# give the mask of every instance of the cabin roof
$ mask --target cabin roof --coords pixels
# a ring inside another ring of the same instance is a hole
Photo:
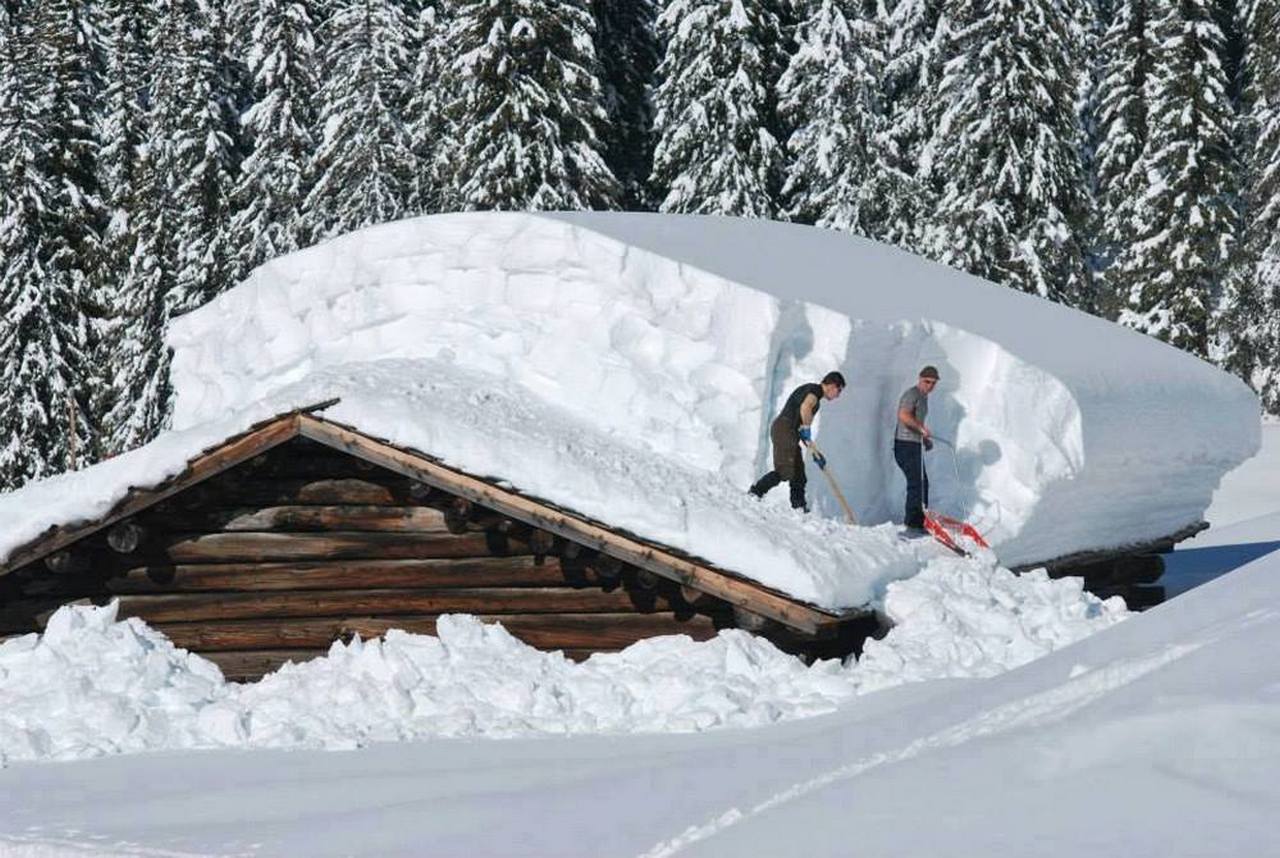
[[[807,635],[827,636],[848,620],[867,615],[865,609],[840,612],[819,608],[681,551],[654,542],[504,484],[448,466],[429,453],[397,445],[352,426],[324,418],[316,413],[333,404],[332,400],[274,415],[196,454],[178,474],[149,487],[132,487],[105,515],[54,526],[13,551],[0,567],[0,576],[37,562],[114,524],[295,438],[306,438],[481,505],[508,517],[586,546],[786,625]]]

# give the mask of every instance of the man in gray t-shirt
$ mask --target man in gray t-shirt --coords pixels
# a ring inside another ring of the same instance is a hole
[[[921,370],[916,384],[904,391],[898,402],[896,428],[894,438],[894,457],[907,482],[907,489],[904,520],[908,530],[923,533],[924,527],[924,509],[928,503],[928,480],[923,461],[923,451],[932,448],[932,435],[925,422],[928,411],[927,397],[936,385],[939,377],[936,367],[927,364]]]

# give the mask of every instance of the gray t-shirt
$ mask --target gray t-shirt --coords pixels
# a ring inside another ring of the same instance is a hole
[[[924,423],[928,412],[928,403],[926,395],[920,391],[918,387],[914,385],[906,390],[900,397],[898,405],[898,413],[904,409],[910,410],[917,421]],[[896,420],[895,440],[909,441],[919,443],[923,443],[923,436],[918,432],[904,424],[901,420]]]

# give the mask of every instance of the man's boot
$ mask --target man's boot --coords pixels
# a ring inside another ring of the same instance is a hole
[[[770,471],[764,475],[753,485],[749,488],[749,493],[757,498],[761,498],[781,481],[779,475],[774,471]]]

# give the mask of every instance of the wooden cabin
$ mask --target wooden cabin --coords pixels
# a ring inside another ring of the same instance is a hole
[[[140,617],[175,643],[216,662],[229,680],[253,680],[289,661],[321,656],[334,640],[377,637],[391,628],[432,635],[439,615],[463,611],[497,623],[530,645],[580,659],[596,652],[616,651],[644,638],[675,633],[706,640],[722,628],[741,627],[767,636],[788,651],[824,657],[849,653],[880,626],[870,612],[831,613],[661,545],[503,486],[495,480],[447,467],[423,451],[405,449],[316,415],[320,407],[279,415],[200,454],[179,474],[160,485],[133,489],[102,518],[55,527],[11,554],[0,569],[0,637],[39,630],[61,604],[82,600],[100,604],[119,598],[119,617]]]

